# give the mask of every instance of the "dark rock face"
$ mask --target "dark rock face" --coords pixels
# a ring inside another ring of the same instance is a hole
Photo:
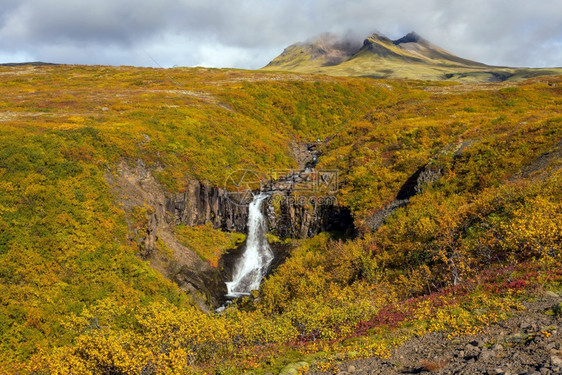
[[[272,196],[264,207],[267,214],[270,231],[281,238],[308,238],[324,231],[337,231],[353,233],[353,219],[348,208],[337,206],[335,198],[327,196],[319,199],[307,197],[295,197],[291,195],[291,183],[283,182],[288,185],[286,189],[279,188],[279,184],[271,188]],[[167,198],[166,209],[169,215],[170,224],[182,224],[191,226],[205,224],[211,222],[215,228],[231,232],[245,232],[248,218],[248,206],[235,203],[235,199],[230,199],[227,191],[221,188],[208,186],[196,180],[190,180],[186,191]]]
[[[402,186],[395,199],[376,212],[365,221],[366,224],[369,229],[374,231],[381,227],[388,216],[389,216],[396,210],[407,205],[410,198],[422,192],[426,188],[437,181],[442,177],[442,170],[430,164],[428,164],[419,168]]]
[[[349,236],[353,235],[355,231],[353,220],[350,210],[346,207],[341,207],[336,204],[335,198],[325,197],[318,199],[296,198],[290,195],[274,195],[270,201],[268,207],[268,219],[271,232],[281,238],[309,238],[321,232],[330,231],[335,231],[342,232]],[[278,208],[274,208],[276,199],[278,200]]]
[[[414,43],[425,42],[425,41],[421,36],[414,32],[411,32],[399,39],[393,41],[394,44],[397,45],[404,43]]]
[[[442,175],[442,171],[438,168],[431,165],[425,165],[417,170],[413,175],[409,177],[407,181],[403,184],[396,197],[397,200],[407,200],[413,196],[420,193],[428,186],[432,184],[438,180]]]
[[[179,265],[174,268],[170,268],[171,280],[184,289],[196,295],[199,293],[204,294],[206,303],[213,307],[219,306],[224,303],[224,296],[227,292],[225,281],[219,271],[215,268],[203,269],[194,269],[186,265]]]
[[[151,213],[147,215],[147,223],[144,229],[145,231],[144,236],[142,236],[138,239],[139,251],[139,255],[144,259],[149,259],[153,255],[156,248],[157,235],[158,219],[155,213]]]
[[[542,154],[530,164],[521,169],[520,171],[510,178],[510,180],[515,180],[519,178],[526,178],[535,177],[542,178],[546,177],[556,170],[562,167],[559,163],[562,158],[562,139],[556,144],[550,150]]]
[[[241,205],[237,205],[234,201],[229,198],[229,193],[223,189],[206,185],[196,180],[190,180],[187,185],[185,192],[176,194],[167,198],[166,205],[166,209],[171,215],[175,224],[184,224],[189,226],[200,225],[211,222],[215,228],[219,228],[225,231],[245,232],[248,213],[248,207]]]
[[[396,198],[382,208],[378,210],[366,220],[366,224],[370,230],[375,231],[384,224],[386,218],[392,214],[396,210],[407,205],[409,199],[403,199],[401,200]]]

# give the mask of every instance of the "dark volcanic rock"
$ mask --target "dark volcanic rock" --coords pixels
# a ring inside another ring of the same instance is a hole
[[[236,204],[229,196],[229,193],[224,189],[207,185],[195,180],[189,180],[185,192],[176,194],[167,198],[166,209],[172,216],[174,224],[184,224],[190,226],[201,225],[211,222],[214,227],[226,231],[245,232],[248,213],[248,206]]]
[[[399,39],[393,41],[394,44],[397,45],[404,43],[412,43],[427,42],[421,36],[414,32],[411,32]]]
[[[350,210],[345,207],[338,206],[334,197],[296,197],[291,194],[293,186],[304,182],[306,177],[295,176],[291,182],[282,182],[269,187],[271,196],[265,208],[267,214],[270,231],[281,238],[308,238],[324,231],[336,231],[353,233],[353,221]],[[185,191],[167,198],[166,209],[169,214],[170,224],[184,224],[190,226],[205,224],[211,222],[215,228],[225,231],[245,232],[248,218],[248,206],[237,203],[229,197],[229,193],[223,189],[206,185],[196,180],[192,180]]]
[[[401,187],[395,199],[366,219],[365,223],[370,230],[375,231],[382,225],[388,216],[389,216],[396,210],[407,205],[411,197],[421,193],[429,186],[439,180],[442,176],[442,170],[432,164],[428,164],[419,168]]]
[[[303,197],[300,199],[287,194],[280,194],[269,200],[268,209],[268,216],[269,226],[272,233],[282,238],[309,238],[321,232],[330,231],[342,232],[347,236],[352,236],[355,230],[350,210],[346,207],[342,207],[335,204],[335,200],[328,197],[324,197],[320,199]]]

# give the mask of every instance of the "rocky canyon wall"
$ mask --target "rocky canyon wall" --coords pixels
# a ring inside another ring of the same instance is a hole
[[[134,163],[122,161],[113,170],[107,172],[106,177],[118,201],[125,213],[129,226],[129,240],[133,246],[137,246],[139,256],[150,261],[151,266],[194,296],[202,308],[218,305],[226,292],[224,281],[225,274],[219,268],[211,267],[209,263],[203,260],[193,251],[183,245],[174,235],[174,228],[181,224],[191,226],[202,225],[210,223],[216,228],[224,231],[245,233],[248,219],[248,205],[237,204],[228,191],[220,187],[210,185],[194,179],[187,181],[185,191],[172,193],[166,191],[156,180],[143,161],[139,159]],[[308,238],[324,231],[337,231],[353,233],[353,221],[349,210],[338,206],[334,197],[323,197],[319,200],[303,197],[296,199],[291,190],[291,185],[285,182],[286,190],[270,186],[270,197],[264,207],[270,232],[281,238]]]

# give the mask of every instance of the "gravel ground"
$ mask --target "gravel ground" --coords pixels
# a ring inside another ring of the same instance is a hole
[[[479,334],[455,338],[451,340],[446,338],[446,333],[434,333],[410,340],[394,350],[390,358],[386,359],[375,357],[342,362],[336,371],[330,373],[318,371],[312,366],[308,374],[337,374],[341,375],[356,374],[414,374],[432,372],[439,374],[485,374],[504,375],[527,374],[537,375],[562,374],[562,334],[561,330],[562,314],[562,297],[550,292],[536,302],[525,303],[526,310],[506,320],[495,323],[487,327]]]

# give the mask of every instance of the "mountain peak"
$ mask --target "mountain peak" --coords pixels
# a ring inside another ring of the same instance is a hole
[[[341,37],[328,33],[324,33],[319,36],[304,42],[298,42],[286,48],[283,53],[268,64],[268,67],[308,65],[329,66],[336,65],[352,57],[362,45],[355,41],[345,37]]]
[[[304,43],[298,43],[290,46],[280,55],[270,62],[264,69],[286,70],[307,73],[320,73],[338,75],[356,75],[361,76],[401,78],[414,76],[421,79],[448,79],[445,73],[462,74],[466,71],[474,71],[480,69],[490,69],[486,65],[459,57],[433,44],[413,31],[396,40],[392,40],[383,34],[375,32],[363,40],[363,45],[348,38],[341,38],[328,34],[324,34],[317,38]]]
[[[382,34],[375,32],[370,36],[366,38],[363,45],[365,46],[378,42],[387,43],[391,43],[393,42],[389,38]]]
[[[416,32],[412,31],[401,38],[393,41],[394,44],[397,45],[404,43],[419,43],[428,42],[418,34]]]

